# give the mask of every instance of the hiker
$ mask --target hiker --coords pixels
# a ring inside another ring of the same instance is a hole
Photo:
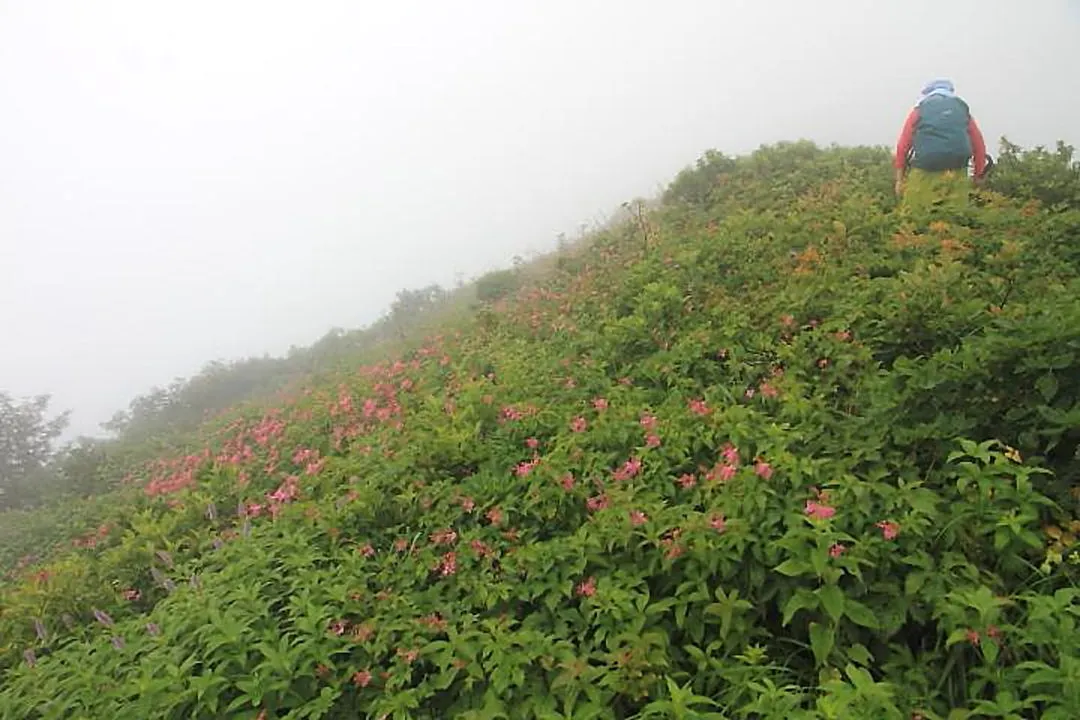
[[[969,160],[973,160],[973,178],[976,185],[981,185],[987,168],[987,155],[983,136],[965,101],[958,96],[952,81],[942,79],[932,81],[925,86],[916,105],[907,116],[896,147],[895,166],[895,191],[898,196],[905,194],[905,178],[908,192],[914,188],[917,192],[942,197],[946,195],[959,194],[966,197],[968,191],[967,172]]]

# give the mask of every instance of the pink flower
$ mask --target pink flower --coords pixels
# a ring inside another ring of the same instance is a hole
[[[831,546],[829,550],[829,554],[833,559],[840,557],[847,549],[843,544],[837,543]]]
[[[530,437],[526,439],[526,446],[531,449],[535,449],[539,447],[539,440],[534,437]]]
[[[653,434],[649,434],[646,438],[646,447],[651,448],[659,447],[661,444],[661,438],[657,435]]]
[[[279,488],[269,495],[270,500],[279,503],[283,503],[288,502],[296,498],[299,492],[298,484],[299,480],[296,476],[288,476],[279,487]],[[313,464],[321,465],[325,460]]]
[[[539,458],[534,458],[532,461],[522,462],[517,465],[515,469],[515,474],[519,477],[524,477],[531,473],[531,472],[539,462]]]
[[[807,500],[805,507],[805,514],[811,518],[817,520],[826,520],[833,517],[836,511],[835,508],[811,500]]]
[[[609,498],[605,495],[602,494],[588,498],[586,502],[587,509],[591,512],[597,512],[608,507],[609,503]]]
[[[375,630],[369,622],[366,622],[353,628],[352,635],[355,641],[365,643],[375,634]]]
[[[654,415],[648,414],[643,414],[639,421],[640,425],[647,430],[652,430],[656,427],[657,419]]]
[[[778,396],[778,391],[773,385],[768,382],[762,382],[759,387],[759,389],[763,396],[769,398],[774,398]]]
[[[122,592],[122,596],[127,600],[131,602],[138,601],[141,597],[141,592],[136,589],[127,589]]]
[[[450,576],[456,574],[456,552],[450,551],[443,556],[437,567],[438,572],[444,577]]]
[[[348,627],[347,621],[343,620],[335,620],[330,627],[330,632],[336,636],[340,636],[344,635]]]
[[[646,524],[648,521],[648,517],[644,512],[635,510],[630,512],[630,521],[633,526],[640,526]]]
[[[689,407],[690,411],[699,416],[706,416],[711,413],[711,409],[707,405],[704,399],[694,399],[689,401]]]
[[[561,478],[560,483],[562,487],[565,491],[570,491],[574,488],[575,482],[574,475],[568,472]]]
[[[438,632],[442,632],[446,630],[447,626],[447,621],[438,613],[433,613],[419,619],[418,623],[422,626]]]
[[[591,597],[595,595],[596,591],[596,577],[590,576],[578,584],[575,589],[576,594],[581,597]]]
[[[475,539],[470,542],[470,547],[477,556],[482,557],[493,555],[493,551],[482,541],[478,539]]]
[[[623,466],[614,472],[614,479],[617,481],[624,481],[634,477],[640,472],[642,465],[641,459],[631,458],[625,462]]]
[[[727,464],[723,465],[717,464],[705,475],[707,481],[714,482],[725,482],[729,481],[735,477],[737,469],[734,465]]]
[[[430,537],[431,542],[436,545],[452,545],[457,541],[458,535],[453,529],[448,528],[446,529],[437,531],[431,534]]]
[[[248,514],[252,517],[257,517],[261,514],[263,507],[261,504],[253,503],[248,505],[246,509]]]
[[[892,540],[896,538],[899,532],[900,528],[899,524],[891,521],[879,521],[875,526],[881,529],[884,539],[888,540]]]
[[[587,422],[585,418],[580,416],[575,418],[571,421],[570,428],[572,432],[579,433],[584,432],[587,428]]]
[[[360,688],[364,688],[368,686],[372,680],[373,676],[369,670],[365,669],[356,672],[352,677],[353,684]]]
[[[475,506],[474,500],[470,497],[463,497],[460,501],[462,509],[466,512],[472,512]]]
[[[755,474],[761,478],[767,480],[771,478],[773,474],[773,470],[769,463],[761,461],[758,461],[754,467]]]
[[[691,489],[696,485],[697,481],[696,476],[689,473],[687,473],[680,476],[676,481],[683,489]]]
[[[976,630],[972,629],[968,629],[965,634],[966,638],[971,645],[977,647],[980,643],[980,634]]]
[[[728,465],[735,466],[739,465],[740,459],[738,449],[729,443],[726,443],[722,450],[723,459]]]
[[[499,525],[503,520],[503,513],[497,506],[487,511],[486,516],[492,525]]]
[[[372,545],[369,543],[358,549],[358,551],[363,557],[368,558],[373,557],[376,553],[376,552]]]
[[[668,550],[665,553],[665,558],[673,561],[685,553],[685,547],[681,544],[677,543],[673,541],[669,541],[666,545]]]
[[[599,397],[592,401],[593,406],[596,410],[601,411],[606,410],[609,406],[608,402],[605,398]]]
[[[709,524],[712,529],[719,533],[725,532],[726,526],[726,520],[723,514],[716,513],[712,515],[709,520]]]

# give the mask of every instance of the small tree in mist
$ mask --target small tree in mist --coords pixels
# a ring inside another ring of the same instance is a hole
[[[478,279],[476,283],[476,295],[478,300],[483,303],[488,303],[496,301],[508,295],[518,288],[520,284],[517,269],[503,269],[490,272]]]
[[[421,319],[431,315],[445,300],[448,294],[439,284],[432,284],[421,288],[413,290],[404,289],[399,291],[388,312],[386,318],[398,338],[402,339],[407,335],[407,331]]]
[[[49,418],[50,395],[41,395],[28,399],[20,400],[0,391],[0,508],[15,507],[32,504],[39,493],[37,485],[43,477],[45,468],[53,454],[54,443],[67,426],[70,414],[66,411],[55,417]]]

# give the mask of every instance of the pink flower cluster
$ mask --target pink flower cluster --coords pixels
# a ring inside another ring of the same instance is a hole
[[[638,475],[642,468],[642,460],[635,458],[630,458],[620,468],[614,471],[613,476],[614,480],[620,482],[626,481]]]
[[[740,457],[738,449],[730,443],[726,443],[721,451],[721,461],[705,474],[705,479],[710,482],[727,482],[734,478],[737,470],[740,464]]]

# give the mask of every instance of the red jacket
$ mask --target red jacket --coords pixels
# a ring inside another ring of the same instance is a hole
[[[906,165],[908,155],[912,147],[915,129],[919,116],[919,109],[916,105],[908,115],[897,143],[894,164],[895,169],[903,169]],[[980,129],[974,118],[970,117],[968,125],[968,133],[971,140],[973,155],[973,169],[976,177],[981,177],[985,171],[986,165],[986,148],[984,139]]]

